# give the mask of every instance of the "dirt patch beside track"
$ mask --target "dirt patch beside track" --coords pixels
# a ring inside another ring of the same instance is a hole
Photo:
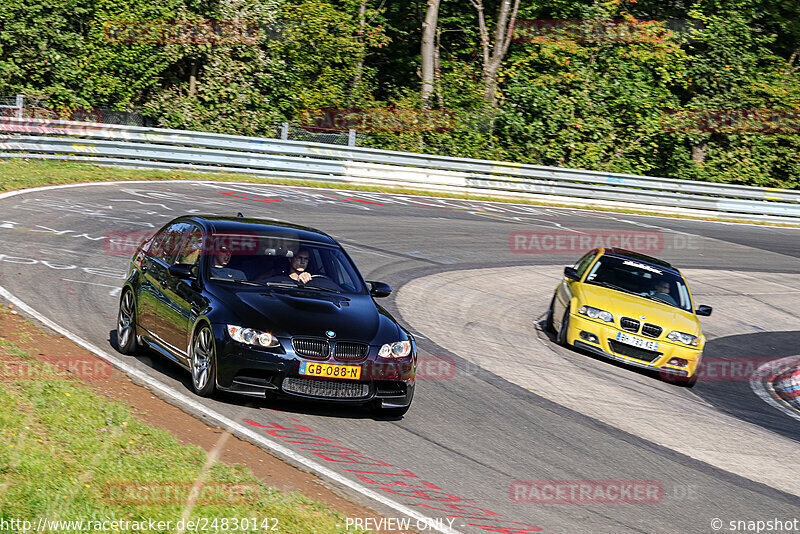
[[[198,419],[154,395],[146,388],[134,383],[122,372],[61,335],[47,332],[24,319],[12,309],[0,307],[0,341],[6,340],[36,359],[18,357],[8,345],[0,344],[0,359],[3,363],[3,374],[11,378],[53,378],[53,374],[69,379],[82,381],[98,394],[127,404],[143,422],[167,430],[183,444],[201,447],[210,454],[218,454],[218,461],[229,464],[240,464],[246,466],[263,482],[283,492],[297,492],[335,508],[348,517],[380,519],[374,512],[349,501],[315,475],[299,470],[260,448],[226,433],[223,429],[206,425]]]

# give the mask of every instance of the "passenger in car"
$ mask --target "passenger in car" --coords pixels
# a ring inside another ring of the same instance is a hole
[[[232,279],[241,280],[245,279],[244,273],[241,270],[228,267],[232,257],[232,253],[228,247],[223,245],[215,252],[211,268],[211,276],[215,278]]]

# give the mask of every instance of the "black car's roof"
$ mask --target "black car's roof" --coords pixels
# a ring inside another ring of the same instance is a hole
[[[335,245],[339,245],[333,238],[325,233],[310,227],[274,220],[254,218],[219,216],[201,215],[192,215],[184,218],[200,224],[207,232],[214,233],[237,234],[247,234],[252,233],[265,234],[283,237],[289,237],[300,240]]]
[[[669,263],[654,257],[636,252],[620,248],[604,248],[604,254],[618,257],[631,259],[640,262],[648,263],[654,266],[668,269],[678,274],[679,274],[679,271]]]

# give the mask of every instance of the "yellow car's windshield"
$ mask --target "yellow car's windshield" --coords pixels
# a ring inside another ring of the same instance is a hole
[[[585,279],[585,283],[602,286],[615,290],[640,296],[688,311],[693,310],[688,290],[682,277],[671,270],[645,262],[630,258],[604,255],[595,263]]]

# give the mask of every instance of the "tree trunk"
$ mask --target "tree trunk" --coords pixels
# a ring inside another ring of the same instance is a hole
[[[194,95],[196,91],[197,74],[198,68],[196,61],[192,63],[190,72],[189,83],[189,95]]]
[[[481,40],[483,64],[482,74],[485,90],[485,98],[493,108],[498,106],[497,93],[497,73],[508,51],[512,40],[514,27],[519,8],[520,0],[502,0],[498,14],[493,41],[489,40],[489,30],[486,23],[483,0],[469,0],[477,11],[479,30]]]
[[[435,72],[435,53],[436,49],[435,45],[436,33],[438,25],[438,13],[441,0],[428,0],[427,5],[427,9],[422,29],[421,58],[421,73],[422,77],[421,96],[422,109],[430,109],[430,101],[434,92]]]
[[[442,92],[441,73],[440,53],[441,39],[441,29],[437,27],[435,46],[434,60],[435,86],[436,95],[439,108],[444,108],[444,96]]]
[[[355,98],[361,96],[360,88],[362,79],[363,67],[366,55],[366,51],[364,34],[364,30],[366,23],[365,15],[366,11],[367,0],[362,0],[360,4],[359,13],[359,26],[358,41],[359,43],[358,56],[350,97],[351,107]]]
[[[692,161],[697,162],[695,163],[703,164],[705,160],[705,156],[707,148],[707,142],[703,141],[698,144],[691,147],[691,155]]]

